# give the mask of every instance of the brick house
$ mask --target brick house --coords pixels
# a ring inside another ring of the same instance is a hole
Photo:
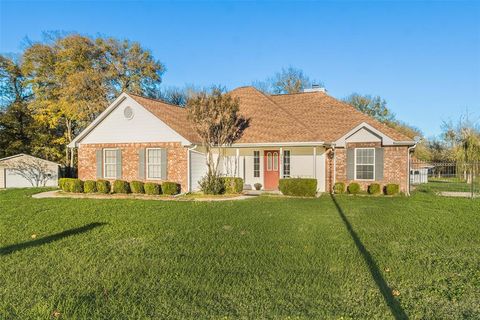
[[[330,192],[335,182],[359,182],[363,188],[374,182],[384,185],[388,183],[398,183],[402,192],[408,192],[409,153],[415,142],[393,129],[358,111],[353,107],[330,96],[323,89],[311,89],[304,93],[280,95],[267,95],[252,87],[241,87],[229,92],[233,96],[239,98],[241,114],[250,120],[250,125],[239,140],[223,152],[221,172],[225,175],[243,177],[246,188],[251,188],[256,183],[261,183],[265,190],[277,190],[279,178],[306,177],[317,179],[319,192]],[[186,109],[160,101],[123,93],[83,131],[73,140],[69,147],[78,149],[78,174],[80,179],[115,179],[153,181],[175,181],[181,184],[183,191],[198,191],[198,182],[206,171],[206,156],[199,138],[188,119]]]

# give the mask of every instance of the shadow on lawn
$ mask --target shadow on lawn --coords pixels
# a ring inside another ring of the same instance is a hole
[[[357,234],[353,228],[339,204],[335,196],[331,195],[333,201],[336,207],[339,214],[352,238],[357,248],[361,254],[365,261],[368,267],[372,277],[378,287],[391,311],[395,319],[408,319],[408,317],[398,301],[394,297],[391,289],[387,284],[380,271],[377,264],[369,252],[365,247]]]
[[[96,222],[85,225],[81,227],[71,229],[58,233],[38,239],[20,243],[3,247],[0,248],[0,256],[8,255],[14,252],[18,251],[32,247],[40,246],[46,244],[71,236],[76,235],[87,232],[95,228],[107,224],[103,223]]]

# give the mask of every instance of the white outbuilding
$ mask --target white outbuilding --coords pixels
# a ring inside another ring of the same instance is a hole
[[[57,163],[24,154],[18,154],[16,155],[0,159],[0,189],[5,188],[15,188],[36,187],[49,186],[54,187],[58,186],[59,169],[60,165]]]

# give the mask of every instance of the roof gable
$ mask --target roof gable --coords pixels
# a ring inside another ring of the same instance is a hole
[[[76,146],[81,143],[115,143],[138,142],[180,142],[185,145],[192,144],[190,140],[172,127],[177,123],[170,120],[167,115],[168,122],[161,120],[164,113],[173,114],[171,108],[183,111],[180,107],[175,107],[168,105],[164,108],[165,104],[152,100],[152,103],[139,103],[136,99],[141,97],[139,97],[123,93],[83,131],[75,138],[69,146],[71,147]],[[130,108],[133,113],[131,119],[124,114],[126,108]],[[192,136],[184,130],[184,127],[180,126],[180,131],[190,138]]]

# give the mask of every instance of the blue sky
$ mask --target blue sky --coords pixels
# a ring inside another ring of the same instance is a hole
[[[442,120],[457,119],[467,108],[476,118],[480,117],[480,2],[457,1],[453,2],[382,2],[344,1],[316,2],[223,2],[83,1],[17,2],[0,0],[0,53],[21,52],[24,38],[40,41],[42,31],[61,30],[78,32],[90,35],[106,35],[138,41],[168,67],[163,80],[165,86],[191,84],[202,86],[221,83],[231,89],[258,80],[262,80],[284,67],[292,65],[302,69],[312,78],[322,80],[331,95],[341,98],[353,92],[383,96],[398,118],[421,129],[428,136],[439,134]]]

